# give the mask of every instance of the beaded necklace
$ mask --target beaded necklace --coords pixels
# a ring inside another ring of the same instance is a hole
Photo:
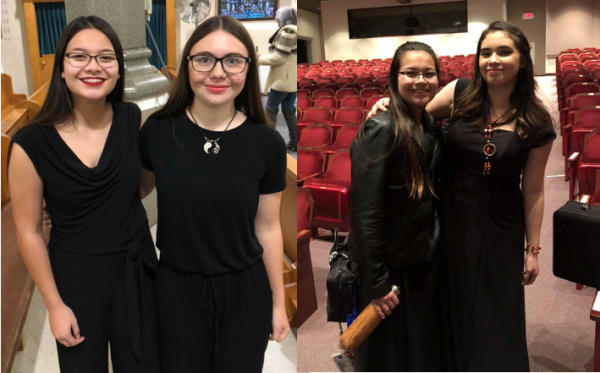
[[[491,116],[487,118],[489,122],[484,131],[484,136],[486,139],[486,143],[483,148],[483,152],[486,157],[485,158],[484,166],[483,175],[489,175],[491,168],[490,158],[496,153],[497,149],[496,145],[491,142],[491,138],[493,134],[494,130],[493,129],[493,125],[499,121],[504,118],[504,116],[512,109],[510,108],[501,115],[501,116],[494,120],[492,120]]]

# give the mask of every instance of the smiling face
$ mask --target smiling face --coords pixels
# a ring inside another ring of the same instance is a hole
[[[438,88],[438,81],[434,59],[430,54],[424,51],[408,51],[403,53],[400,62],[400,72],[409,74],[398,75],[398,90],[400,95],[409,106],[423,108],[435,95]],[[414,75],[414,73],[420,73],[423,75],[418,75],[414,80],[407,75]]]
[[[96,101],[97,100],[105,100],[115,87],[119,78],[119,65],[117,61],[114,62],[113,66],[107,67],[111,59],[115,58],[115,51],[112,44],[105,34],[96,29],[84,29],[76,34],[68,43],[66,49],[66,54],[71,58],[65,57],[63,63],[63,68],[62,77],[72,96],[75,101],[80,99]],[[83,66],[86,59],[85,54],[96,56],[103,66],[100,65],[96,59],[92,59],[87,66]]]
[[[233,105],[235,99],[240,93],[244,87],[248,70],[248,66],[240,73],[234,74],[225,72],[221,63],[219,61],[211,72],[199,72],[194,69],[192,61],[188,61],[188,69],[190,86],[195,95],[194,100],[205,106],[214,106]],[[218,30],[209,34],[196,43],[191,49],[190,55],[198,55],[209,56],[218,58],[231,57],[249,57],[249,53],[242,42],[228,32],[222,30]],[[222,62],[227,66],[228,63],[233,63],[233,58],[231,61],[225,60]]]
[[[512,39],[507,36],[503,31],[496,31],[488,34],[482,42],[479,60],[479,66],[482,77],[489,85],[498,86],[515,82],[521,65],[520,55]]]

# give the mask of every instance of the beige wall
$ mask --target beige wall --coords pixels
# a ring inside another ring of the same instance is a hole
[[[600,0],[546,0],[546,37],[547,41],[546,46],[546,73],[551,74],[555,72],[555,59],[560,51],[570,48],[581,48],[591,46],[596,47],[600,47]]]
[[[533,54],[534,64],[534,75],[546,75],[546,0],[508,0],[507,5],[507,20],[514,24],[522,30],[526,36],[529,42],[535,45],[535,57]],[[535,16],[534,20],[522,20],[522,14],[526,12],[533,12]]]
[[[323,45],[321,36],[319,15],[299,9],[298,12],[298,36],[309,41],[310,48],[309,53],[309,63],[315,63],[321,61],[323,58],[321,51]]]
[[[26,32],[23,5],[21,0],[6,0],[8,15],[4,17],[9,21],[8,25],[1,26],[10,28],[10,34],[7,34],[10,40],[1,40],[2,57],[1,62],[2,72],[11,76],[15,93],[30,95],[33,93],[33,89]]]
[[[380,58],[391,57],[398,46],[407,41],[422,41],[432,46],[438,55],[450,55],[475,53],[478,39],[482,31],[493,21],[506,19],[506,9],[505,0],[467,0],[469,25],[467,33],[443,34],[411,36],[359,39],[350,40],[348,34],[347,9],[356,9],[368,7],[386,7],[399,5],[395,0],[372,0],[367,3],[363,0],[339,0],[321,2],[323,25],[323,30],[325,49],[325,58],[329,60],[337,59]],[[446,2],[439,0],[412,0],[411,5]]]

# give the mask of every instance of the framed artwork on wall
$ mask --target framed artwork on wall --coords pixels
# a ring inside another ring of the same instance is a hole
[[[225,15],[233,17],[241,21],[272,20],[274,20],[277,9],[277,0],[219,0],[219,5],[218,7],[219,15]]]

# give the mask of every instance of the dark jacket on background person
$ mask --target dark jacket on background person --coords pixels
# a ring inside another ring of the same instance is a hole
[[[425,184],[422,199],[410,199],[406,183],[410,176],[408,160],[399,148],[390,153],[394,136],[393,116],[388,112],[381,112],[376,116],[368,120],[361,129],[362,140],[359,144],[355,138],[351,148],[352,183],[350,193],[351,230],[348,245],[354,257],[358,260],[368,294],[371,299],[378,299],[390,293],[392,284],[389,279],[388,267],[401,267],[430,260],[439,243],[439,222],[437,210],[438,201]],[[425,176],[430,180],[436,194],[439,187],[442,161],[441,129],[431,118],[427,123],[423,123],[424,133],[415,130],[412,135],[421,150],[423,169],[428,171]]]

